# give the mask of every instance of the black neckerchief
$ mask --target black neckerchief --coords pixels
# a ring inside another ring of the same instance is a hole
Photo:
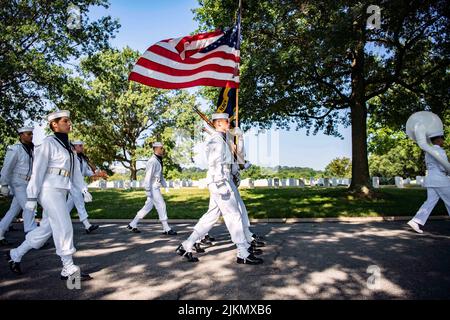
[[[66,133],[54,132],[54,136],[56,141],[61,145],[68,151],[70,159],[70,174],[71,178],[73,176],[72,173],[73,173],[75,156],[73,150],[72,150],[70,142],[68,138],[68,134]]]
[[[28,144],[24,143],[21,141],[22,146],[29,157],[29,168],[27,174],[27,176],[31,176],[32,166],[33,168],[34,153],[33,155],[34,149],[34,145],[32,142]]]
[[[156,158],[157,158],[161,165],[161,171],[162,173],[163,165],[162,157],[156,154],[155,153]]]

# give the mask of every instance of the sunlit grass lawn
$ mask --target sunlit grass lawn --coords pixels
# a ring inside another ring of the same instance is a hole
[[[398,189],[394,188],[383,188],[378,190],[379,196],[374,200],[363,200],[350,197],[345,188],[287,188],[279,189],[259,188],[248,190],[244,189],[240,191],[251,218],[285,218],[340,217],[387,216],[410,216],[414,214],[426,198],[426,190],[419,188]],[[145,202],[145,191],[109,190],[91,190],[94,200],[86,205],[91,219],[132,219]],[[184,189],[171,189],[169,193],[162,192],[167,204],[169,219],[197,219],[208,209],[209,195],[207,189],[189,188]],[[434,210],[432,215],[446,215],[446,209],[441,201]],[[9,202],[0,197],[0,216],[4,215],[9,206]],[[155,219],[157,215],[154,209],[146,218]],[[73,217],[77,216],[75,209],[72,213]]]

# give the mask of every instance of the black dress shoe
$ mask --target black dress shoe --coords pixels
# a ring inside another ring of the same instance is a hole
[[[174,235],[177,235],[177,233],[171,229],[168,231],[164,231],[163,234],[166,235],[172,235],[170,236]]]
[[[85,229],[86,233],[89,234],[93,231],[98,229],[99,227],[99,225],[94,225],[96,224],[92,225],[87,229]]]
[[[184,257],[188,262],[198,262],[199,260],[197,257],[193,256],[192,252],[186,252],[183,247],[181,243],[177,248],[176,251],[177,254]]]
[[[252,236],[254,240],[261,241],[265,241],[265,238],[263,236],[253,233]]]
[[[131,227],[129,224],[127,227],[127,229],[131,230],[131,232],[136,233],[141,233],[141,231],[139,229]]]
[[[255,257],[253,254],[251,254],[246,258],[237,258],[237,263],[240,264],[247,264],[254,265],[261,264],[263,263],[263,259]]]
[[[265,243],[261,241],[254,240],[251,242],[251,246],[254,247],[265,247]]]
[[[89,274],[81,272],[82,273],[78,275],[74,274],[73,274],[69,276],[63,276],[61,275],[60,279],[63,280],[68,280],[70,276],[72,279],[75,278],[80,277],[80,281],[88,281],[93,279]]]
[[[200,243],[195,243],[194,245],[194,249],[195,249],[197,253],[203,253],[206,251],[201,247]]]
[[[207,246],[211,246],[212,244],[212,242],[208,239],[205,238],[207,237],[203,238],[200,242],[205,245]]]
[[[6,253],[6,257],[8,261],[10,270],[14,273],[18,275],[22,275],[23,273],[20,266],[20,262],[16,262],[12,260],[10,254],[8,253],[10,252]]]
[[[0,246],[7,246],[11,244],[5,239],[1,239],[0,242]]]
[[[260,249],[258,249],[252,246],[251,245],[248,249],[248,252],[251,254],[256,255],[260,255],[264,252]]]
[[[205,234],[205,239],[206,239],[212,242],[213,241],[215,241],[215,238],[210,236],[207,234],[206,236]]]

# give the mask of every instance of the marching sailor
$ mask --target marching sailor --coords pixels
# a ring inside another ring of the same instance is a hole
[[[24,231],[26,233],[37,227],[35,219],[35,212],[25,208],[27,200],[27,194],[26,190],[32,172],[33,164],[33,160],[34,146],[32,141],[34,128],[30,127],[23,127],[18,129],[19,137],[19,143],[9,146],[6,155],[0,178],[1,192],[2,196],[8,196],[10,191],[14,196],[10,208],[3,218],[0,222],[0,244],[7,244],[4,234],[9,228],[14,218],[23,210]]]
[[[446,169],[441,163],[439,163],[435,156],[433,156],[426,151],[425,156],[426,167],[429,174],[425,178],[424,185],[427,189],[427,198],[414,217],[407,224],[415,231],[419,233],[423,233],[419,226],[424,226],[428,218],[439,199],[443,200],[449,215],[450,215],[450,178]],[[448,159],[445,150],[442,148],[444,143],[444,135],[443,131],[438,131],[427,135],[432,144],[432,147],[441,158],[448,162]]]
[[[154,205],[158,213],[159,219],[163,227],[163,234],[168,235],[176,235],[177,233],[171,229],[168,223],[168,219],[165,202],[160,190],[161,187],[167,188],[167,184],[163,175],[163,159],[165,152],[162,142],[154,142],[152,145],[154,154],[152,156],[147,162],[144,183],[147,198],[144,206],[137,213],[135,217],[127,227],[132,233],[140,233],[140,231],[137,227],[139,221],[145,217],[152,209]]]
[[[72,129],[72,124],[70,118],[70,112],[66,110],[59,110],[48,115],[49,125],[54,134],[45,138],[42,144],[36,148],[32,174],[27,189],[28,200],[25,207],[29,210],[34,212],[38,201],[43,209],[42,219],[39,227],[28,233],[23,244],[7,253],[10,269],[17,274],[22,274],[20,263],[24,255],[31,249],[38,249],[44,245],[47,239],[53,236],[57,255],[61,258],[62,263],[61,280],[78,278],[82,281],[93,279],[89,275],[80,272],[80,268],[74,264],[72,257],[76,250],[73,244],[73,229],[71,219],[67,207],[66,198],[71,186],[82,189],[84,184],[80,169],[79,164],[69,142],[68,134]]]
[[[197,262],[198,258],[192,255],[192,250],[196,242],[208,233],[218,219],[219,216],[222,215],[233,242],[237,247],[237,263],[246,264],[262,264],[263,260],[254,256],[253,254],[249,252],[250,245],[246,240],[244,232],[241,214],[235,193],[231,186],[231,174],[232,154],[226,142],[226,134],[230,126],[228,113],[216,113],[212,115],[213,124],[216,130],[211,134],[206,143],[206,153],[208,164],[207,180],[210,193],[209,210],[203,215],[195,226],[193,232],[186,241],[179,245],[176,250],[177,254],[183,256],[190,262]]]
[[[67,202],[68,211],[71,212],[74,206],[77,208],[79,219],[83,224],[85,228],[86,233],[88,234],[95,230],[100,226],[95,224],[91,225],[88,220],[88,214],[85,207],[85,202],[92,202],[92,195],[88,191],[87,185],[83,184],[82,190],[78,189],[74,186],[71,187]],[[80,165],[80,169],[83,177],[90,177],[95,175],[95,174],[89,165],[88,160],[84,153],[84,143],[81,141],[76,141],[71,143],[72,144],[77,155],[77,159]]]

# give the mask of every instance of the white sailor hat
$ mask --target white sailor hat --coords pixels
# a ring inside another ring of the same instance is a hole
[[[18,129],[17,132],[19,133],[28,132],[32,132],[34,129],[34,127],[22,127]]]
[[[60,110],[58,111],[50,113],[47,117],[49,123],[50,122],[55,119],[62,117],[70,117],[70,111],[66,110]]]
[[[154,142],[152,145],[153,149],[155,147],[163,147],[163,144],[160,142]]]
[[[229,115],[226,113],[213,113],[212,116],[212,120],[225,119],[229,119]]]
[[[427,135],[429,139],[436,137],[444,136],[444,132],[442,131],[437,131],[430,133]]]
[[[84,145],[84,142],[79,140],[75,141],[70,143],[74,144],[72,145]]]

